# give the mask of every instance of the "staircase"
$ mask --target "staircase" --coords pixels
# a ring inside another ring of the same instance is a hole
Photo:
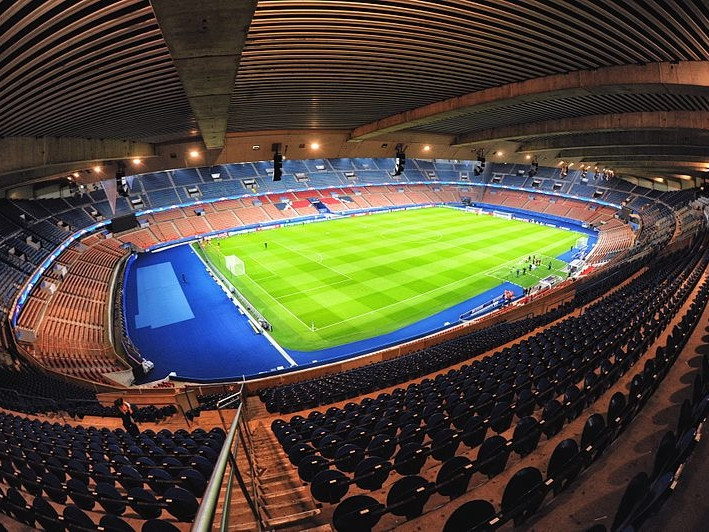
[[[303,529],[304,521],[309,520],[318,515],[320,511],[310,494],[309,488],[300,480],[297,470],[291,463],[268,424],[268,415],[263,405],[257,398],[249,398],[248,410],[250,419],[249,423],[255,478],[253,484],[247,458],[240,441],[237,462],[248,489],[254,484],[260,513],[266,529]],[[232,498],[229,513],[229,531],[243,531],[258,530],[258,524],[242,493],[237,481],[232,479]],[[222,490],[219,507],[223,508],[227,485]],[[214,521],[216,526],[219,522],[222,511],[218,511]]]

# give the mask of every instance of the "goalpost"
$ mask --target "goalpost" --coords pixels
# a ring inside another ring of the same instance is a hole
[[[240,258],[235,255],[225,255],[225,265],[229,272],[233,275],[237,276],[241,275],[245,275],[245,267],[244,263]]]
[[[220,248],[218,240],[215,247],[212,241],[198,241],[196,244],[202,251],[201,255],[211,275],[216,278],[224,285],[230,298],[234,298],[239,302],[242,315],[244,311],[249,318],[249,322],[255,329],[259,326],[268,331],[272,330],[272,325],[249,301],[238,289],[235,277],[247,275],[244,262],[237,255],[225,255]],[[216,254],[212,253],[216,250]]]

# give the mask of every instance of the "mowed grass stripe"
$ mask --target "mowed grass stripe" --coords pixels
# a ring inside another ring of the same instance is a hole
[[[218,248],[212,244],[207,253],[235,254],[245,262],[246,275],[236,277],[234,283],[274,326],[273,336],[287,349],[314,350],[383,334],[424,318],[500,284],[500,267],[544,250],[544,255],[555,256],[567,250],[580,235],[574,232],[487,216],[478,216],[447,208],[431,208],[341,219],[326,222],[285,227],[262,232],[237,235],[221,241]]]

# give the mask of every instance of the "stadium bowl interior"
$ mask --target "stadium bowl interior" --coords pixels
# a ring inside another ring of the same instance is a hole
[[[709,405],[709,241],[707,237],[709,150],[709,10],[702,1],[508,2],[487,1],[145,0],[18,0],[0,5],[0,450],[0,530],[308,530],[705,530],[704,488],[709,460],[704,427]]]

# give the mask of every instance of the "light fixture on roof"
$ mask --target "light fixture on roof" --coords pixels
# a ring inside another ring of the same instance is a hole
[[[395,165],[394,169],[393,176],[400,176],[404,170],[405,166],[406,159],[403,145],[400,143],[396,145]]]
[[[310,145],[310,149],[313,150],[317,150],[320,148],[320,144],[317,142],[312,142]]]
[[[530,170],[529,168],[528,175],[530,177],[535,177],[538,171],[538,162],[536,156],[535,156],[531,163]]]
[[[485,162],[486,162],[484,149],[481,148],[477,150],[476,155],[477,159],[477,163],[474,167],[474,175],[477,176],[481,175],[485,168]]]
[[[532,155],[531,154],[527,154],[525,157],[526,160],[530,160],[532,157]]]
[[[283,156],[281,153],[281,143],[272,143],[273,159],[273,182],[280,181],[282,178],[282,170]]]
[[[125,168],[120,161],[115,175],[117,191],[120,197],[129,197],[129,189],[127,181],[125,177]]]
[[[80,172],[75,172],[72,174],[74,178],[78,178],[80,174],[78,173]]]
[[[141,160],[140,158],[133,158],[132,161],[133,164],[136,165],[140,165],[142,161]]]
[[[194,159],[199,157],[200,156],[200,152],[197,150],[194,149],[189,151],[189,156]]]
[[[96,173],[101,172],[102,168],[102,167],[97,165],[93,167],[93,171]]]
[[[424,145],[423,147],[423,151],[428,152],[431,150],[431,146],[429,145]]]

